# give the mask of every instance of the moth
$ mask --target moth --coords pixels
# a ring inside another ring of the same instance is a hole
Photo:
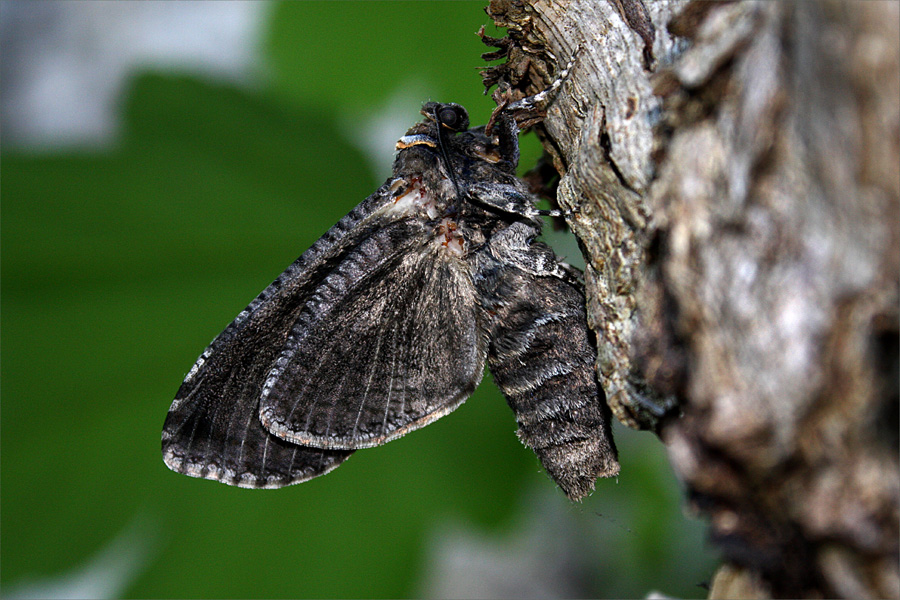
[[[610,427],[610,414],[594,370],[596,352],[586,320],[584,290],[577,273],[537,239],[543,224],[527,186],[515,175],[519,154],[515,111],[525,107],[522,101],[498,108],[489,127],[469,128],[468,112],[457,104],[428,102],[422,108],[423,119],[398,140],[393,173],[381,187],[332,227],[247,306],[201,355],[179,389],[163,426],[162,449],[165,464],[174,471],[246,488],[276,488],[308,480],[333,470],[356,450],[386,444],[451,412],[466,400],[480,383],[486,364],[517,418],[519,438],[535,452],[545,469],[570,499],[579,500],[593,490],[596,477],[617,475],[619,468]]]

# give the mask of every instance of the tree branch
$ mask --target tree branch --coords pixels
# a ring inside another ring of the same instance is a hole
[[[897,3],[720,3],[690,2],[493,0],[488,10],[498,26],[508,27],[507,63],[486,72],[486,82],[504,81],[525,95],[541,90],[578,50],[575,66],[538,131],[562,179],[556,196],[586,254],[589,318],[599,340],[598,373],[615,416],[628,425],[658,431],[687,490],[691,505],[710,519],[712,538],[735,568],[766,595],[900,597],[898,565],[898,377],[900,246],[900,14]],[[724,576],[713,594],[728,594]]]

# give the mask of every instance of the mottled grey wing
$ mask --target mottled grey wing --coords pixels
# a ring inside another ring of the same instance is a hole
[[[265,384],[260,405],[260,418],[268,429],[280,437],[296,443],[325,448],[354,449],[379,445],[427,424],[455,409],[470,395],[482,378],[487,344],[467,263],[438,240],[430,239],[417,251],[406,253],[396,262],[380,261],[376,269],[365,263],[379,252],[373,240],[372,248],[361,247],[358,256],[350,256],[328,277],[309,300]]]
[[[247,400],[259,392],[259,384],[242,386],[233,378],[225,382],[218,381],[216,387],[224,396],[216,401],[202,392],[187,398],[180,408],[172,409],[167,417],[163,435],[163,452],[165,462],[171,469],[192,476],[216,480],[231,485],[253,488],[276,488],[304,481],[332,470],[350,455],[353,451],[336,451],[311,448],[289,443],[267,432],[259,422],[257,402]],[[244,376],[263,375],[264,371],[250,362],[231,371]],[[244,398],[238,402],[227,401],[227,397]]]
[[[409,211],[395,210],[396,200],[386,185],[342,219],[257,297],[208,347],[188,374],[179,390],[166,418],[162,434],[162,449],[165,463],[174,471],[245,487],[279,487],[303,481],[330,471],[351,455],[351,451],[310,448],[286,442],[265,430],[258,418],[260,392],[267,375],[284,347],[290,333],[317,287],[343,259],[374,238],[382,242],[380,260],[387,263],[396,262],[413,248],[420,246],[424,228],[421,220]]]

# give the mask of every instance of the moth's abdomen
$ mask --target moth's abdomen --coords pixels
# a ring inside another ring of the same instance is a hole
[[[527,283],[527,294],[517,294],[511,301],[508,297],[496,309],[488,361],[493,376],[516,415],[520,440],[534,450],[546,470],[571,499],[579,500],[593,490],[596,478],[614,476],[620,471],[610,428],[610,414],[594,371],[595,352],[587,327],[583,296],[575,285],[552,277],[536,277]]]

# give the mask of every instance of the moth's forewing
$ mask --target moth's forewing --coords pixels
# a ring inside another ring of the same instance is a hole
[[[409,218],[406,214],[384,209],[395,203],[390,181],[335,225],[253,301],[207,348],[184,380],[168,413],[162,433],[162,448],[165,463],[175,471],[245,487],[277,487],[303,481],[331,470],[352,452],[299,447],[283,441],[265,430],[258,418],[260,392],[267,376],[308,301],[325,276],[355,248],[395,220]]]
[[[482,378],[486,352],[486,344],[468,264],[434,232],[434,224],[420,219],[395,223],[376,233],[339,264],[306,303],[262,393],[260,416],[265,426],[280,437],[298,443],[319,447],[353,449],[378,445],[424,425],[457,408],[474,390]]]

